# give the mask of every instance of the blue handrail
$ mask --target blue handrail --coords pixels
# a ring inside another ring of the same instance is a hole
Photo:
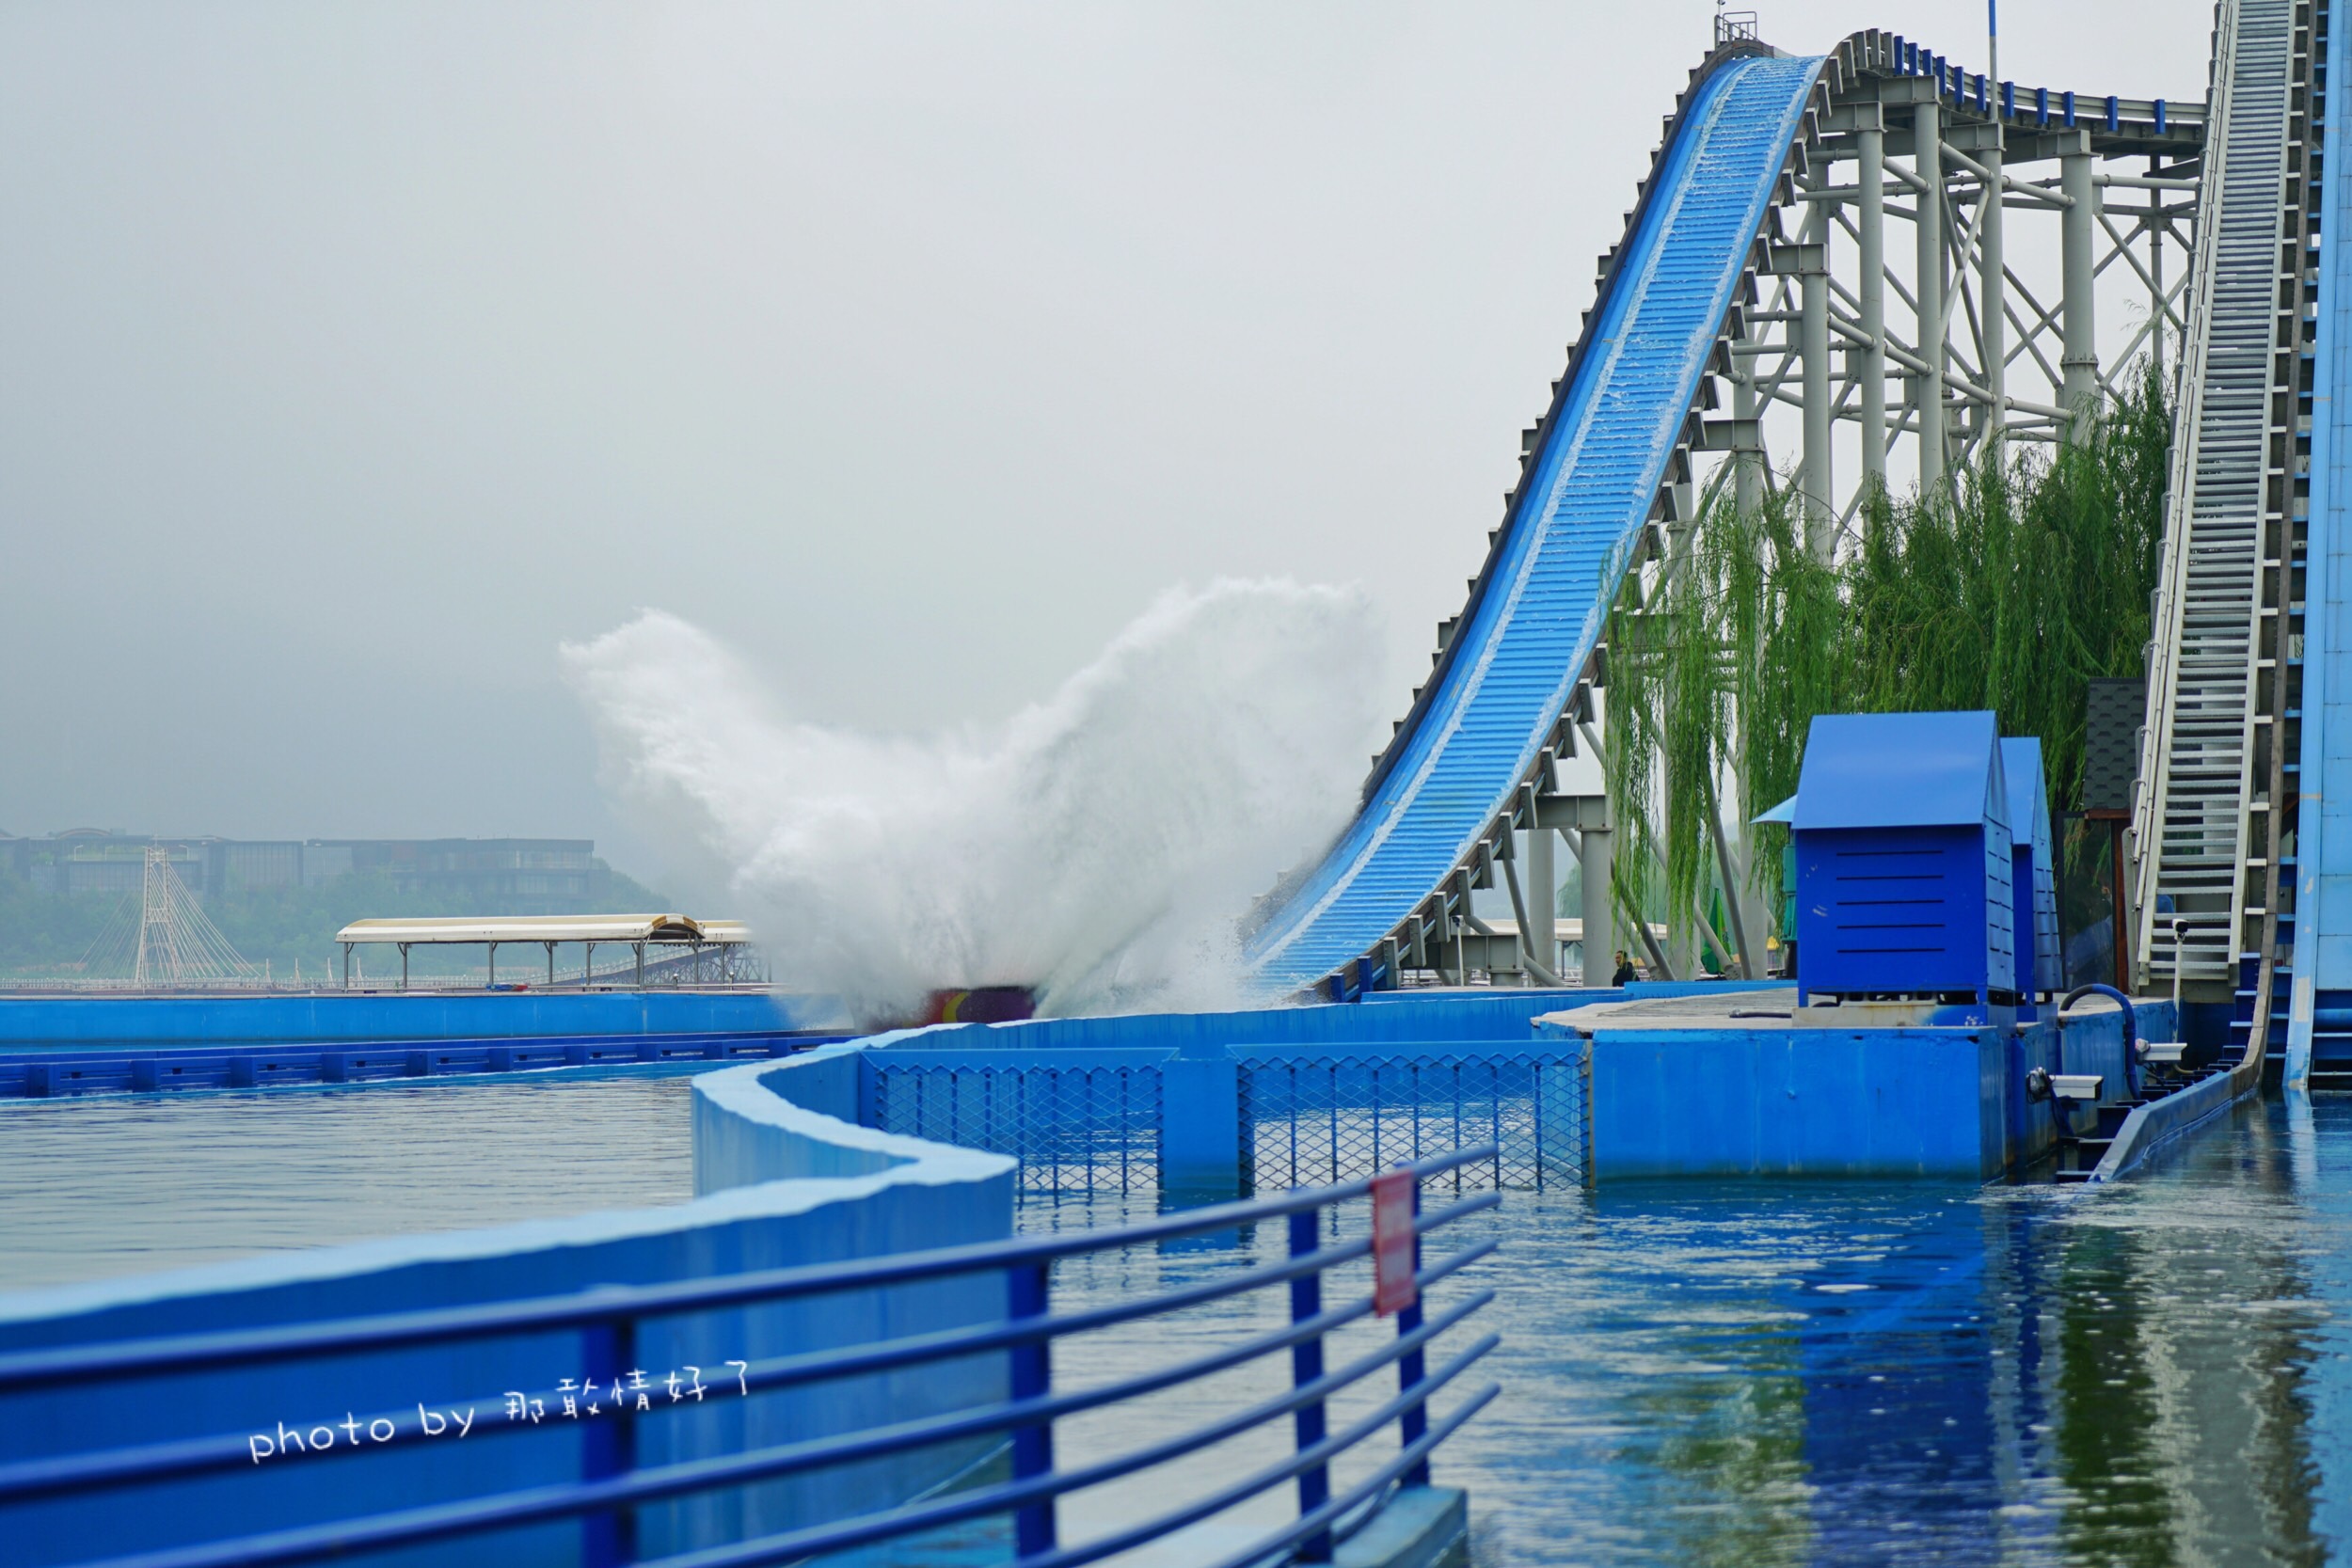
[[[0,1356],[0,1393],[381,1349],[462,1342],[533,1330],[577,1329],[597,1377],[628,1368],[642,1320],[979,1273],[1005,1277],[1009,1313],[1003,1321],[769,1359],[736,1373],[746,1394],[997,1352],[1008,1355],[1008,1396],[996,1402],[807,1439],[648,1466],[637,1463],[636,1423],[649,1418],[620,1408],[581,1420],[580,1479],[117,1557],[105,1568],[202,1568],[297,1562],[579,1518],[583,1562],[632,1562],[637,1506],[958,1441],[1003,1439],[1010,1449],[1009,1481],[660,1560],[674,1568],[782,1562],[986,1517],[1009,1517],[1019,1561],[1030,1568],[1085,1563],[1175,1531],[1255,1495],[1295,1481],[1298,1517],[1235,1562],[1285,1553],[1318,1561],[1397,1484],[1426,1484],[1429,1452],[1498,1391],[1490,1384],[1436,1419],[1427,1404],[1497,1343],[1486,1334],[1428,1370],[1427,1348],[1493,1298],[1482,1290],[1426,1316],[1419,1305],[1399,1314],[1395,1339],[1334,1370],[1324,1366],[1324,1336],[1373,1313],[1369,1295],[1325,1306],[1323,1275],[1370,1254],[1366,1237],[1323,1244],[1323,1214],[1371,1191],[1367,1180],[1186,1212],[1141,1225],[662,1285],[600,1288],[534,1300]],[[1172,1365],[1077,1392],[1052,1390],[1053,1339],[1279,1286],[1290,1294],[1290,1323]],[[1165,1293],[1057,1315],[1051,1311],[1050,1265],[1062,1258],[1224,1230],[1278,1218],[1289,1221],[1289,1257]],[[1055,1508],[1059,1496],[1163,1465],[1289,1417],[1294,1453],[1195,1502],[1073,1547],[1059,1544]],[[1069,1468],[1057,1465],[1052,1433],[1057,1418],[1125,1402],[1288,1350],[1293,1367],[1288,1389],[1194,1430]],[[0,1466],[0,1504],[245,1469],[250,1462],[246,1433],[224,1433]],[[1499,1203],[1491,1193],[1422,1213],[1418,1180],[1500,1156],[1489,1145],[1417,1162],[1413,1263],[1423,1290],[1487,1256],[1496,1243],[1482,1239],[1423,1267],[1420,1237]],[[1399,1370],[1396,1395],[1337,1433],[1326,1429],[1328,1400],[1392,1364]],[[1329,1462],[1395,1422],[1397,1456],[1335,1497]],[[470,1428],[477,1437],[530,1430],[530,1400],[556,1398],[544,1389],[515,1408],[493,1398]],[[385,1413],[395,1433],[368,1449],[412,1447],[429,1434]]]
[[[2115,1002],[2122,1010],[2122,1037],[2125,1084],[2128,1098],[2137,1099],[2139,1091],[2137,1065],[2136,1008],[2131,999],[2116,988],[2105,984],[2093,982],[2075,987],[2061,999],[2055,1012],[2058,1030],[2058,1059],[2063,1070],[2063,1039],[2066,1022],[2065,1009],[2088,995],[2102,995]]]

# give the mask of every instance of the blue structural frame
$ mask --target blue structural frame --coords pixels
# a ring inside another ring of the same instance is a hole
[[[2010,992],[2015,977],[2009,796],[1995,716],[1989,712],[1821,715],[1811,723],[1790,823],[1797,875],[1798,987],[1801,1005],[1816,991],[1850,995],[1974,992],[1980,1007],[1993,1006],[1992,992]]]

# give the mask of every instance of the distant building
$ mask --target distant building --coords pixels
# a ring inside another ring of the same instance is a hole
[[[95,829],[73,829],[39,838],[0,835],[0,865],[44,892],[120,895],[139,888],[148,847],[164,846],[181,880],[202,900],[246,889],[315,887],[355,873],[381,873],[399,892],[437,898],[469,896],[516,914],[556,912],[606,900],[612,874],[595,854],[593,839],[330,839],[247,841],[211,836],[162,837]]]

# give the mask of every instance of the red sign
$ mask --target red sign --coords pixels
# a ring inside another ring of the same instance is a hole
[[[1413,1306],[1417,1300],[1414,1222],[1417,1178],[1410,1169],[1398,1169],[1375,1178],[1372,1184],[1373,1217],[1374,1302],[1376,1314],[1385,1316]]]

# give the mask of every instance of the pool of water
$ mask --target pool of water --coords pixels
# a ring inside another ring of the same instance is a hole
[[[1457,1229],[1502,1240],[1500,1253],[1437,1294],[1433,1307],[1479,1288],[1498,1294],[1473,1323],[1503,1342],[1460,1386],[1500,1382],[1502,1396],[1438,1455],[1438,1480],[1470,1489],[1480,1564],[2320,1563],[2351,1539],[2352,1100],[2244,1107],[2150,1177],[2109,1190],[1736,1183],[1505,1195],[1502,1209]],[[680,1201],[691,1195],[689,1084],[683,1077],[405,1085],[0,1104],[0,1288],[77,1280],[358,1239]],[[1282,1320],[1282,1301],[1261,1295],[1057,1345],[1057,1382],[1075,1387],[1156,1367]],[[1279,1227],[1072,1259],[1056,1275],[1058,1309],[1169,1289],[1279,1253]],[[1065,1465],[1133,1448],[1286,1387],[1287,1361],[1273,1359],[1057,1427]],[[1182,1466],[1074,1495],[1063,1507],[1064,1540],[1081,1541],[1193,1497],[1287,1452],[1280,1424],[1231,1441]],[[1122,1564],[1171,1568],[1212,1560],[1288,1517],[1294,1505],[1278,1492]],[[1025,1202],[1021,1224],[1032,1230],[1113,1224],[1152,1212],[1150,1197]],[[1380,1344],[1391,1327],[1368,1323],[1333,1338],[1333,1364]],[[1370,1390],[1333,1408],[1335,1426],[1371,1406]]]
[[[385,1236],[450,1230],[685,1201],[692,1196],[690,1077],[684,1076],[433,1084],[0,1101],[0,1290],[74,1282]]]
[[[1467,1223],[1502,1238],[1502,1252],[1436,1301],[1488,1286],[1500,1295],[1477,1319],[1504,1343],[1466,1383],[1500,1382],[1502,1395],[1439,1454],[1438,1480],[1470,1490],[1476,1560],[1484,1564],[2134,1563],[2320,1562],[2339,1556],[2352,1528],[2352,1101],[2246,1107],[2149,1178],[2102,1192],[1912,1186],[1685,1184],[1588,1195],[1509,1195],[1498,1216]],[[1279,1251],[1279,1234],[1214,1248],[1123,1253],[1065,1264],[1057,1282],[1058,1307],[1179,1283]],[[1280,1386],[1288,1368],[1273,1363],[1063,1430],[1062,1443],[1085,1453],[1169,1432]],[[1207,1308],[1155,1335],[1066,1343],[1056,1373],[1078,1384],[1139,1370],[1188,1343],[1213,1343],[1278,1320],[1279,1302]],[[1281,1453],[1282,1433],[1225,1448],[1175,1484],[1107,1486],[1069,1504],[1067,1533],[1079,1539]],[[1160,1559],[1197,1561],[1293,1506],[1279,1496]],[[1025,1219],[1039,1228],[1120,1218],[1120,1204],[1037,1203]],[[1334,1360],[1375,1343],[1376,1327],[1340,1338]]]

